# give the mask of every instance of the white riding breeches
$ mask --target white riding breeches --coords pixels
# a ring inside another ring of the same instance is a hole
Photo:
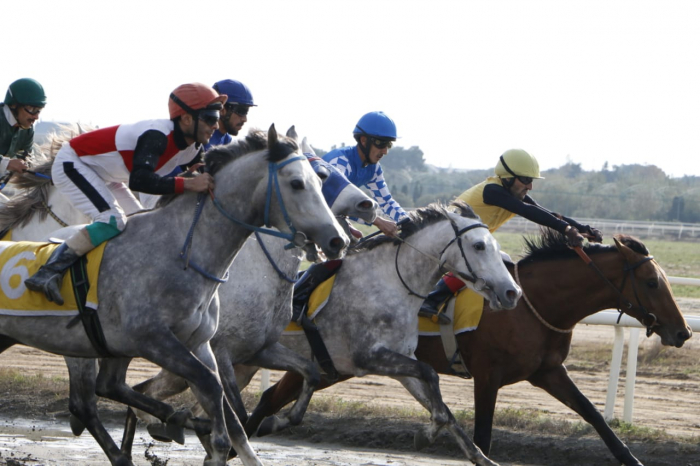
[[[94,222],[113,223],[109,220],[113,217],[116,221],[116,226],[121,232],[125,228],[128,214],[142,210],[142,206],[124,182],[116,182],[106,181],[91,167],[83,162],[67,142],[60,150],[56,157],[52,167],[52,179],[54,184],[72,203],[76,208],[91,218]]]

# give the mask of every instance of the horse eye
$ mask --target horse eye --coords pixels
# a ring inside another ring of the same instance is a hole
[[[327,168],[323,167],[319,167],[316,172],[317,176],[324,182],[329,178],[330,174],[329,170]]]
[[[486,248],[486,246],[484,242],[481,241],[476,243],[473,246],[475,250],[480,251],[484,251]]]
[[[304,189],[304,183],[302,180],[296,179],[291,181],[291,185],[294,190],[300,190]]]
[[[655,289],[657,289],[659,285],[658,281],[656,279],[652,279],[647,282],[647,284],[648,288]]]

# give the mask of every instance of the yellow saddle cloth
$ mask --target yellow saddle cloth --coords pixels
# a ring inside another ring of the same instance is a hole
[[[455,334],[475,330],[479,323],[483,312],[484,298],[473,290],[465,288],[459,292],[457,296],[448,303],[448,306],[454,306],[453,330]],[[432,322],[429,318],[419,317],[419,335],[426,336],[433,336],[440,335],[440,325]]]
[[[66,272],[62,285],[61,294],[65,301],[62,306],[48,301],[43,293],[29,291],[24,284],[25,279],[33,275],[49,258],[51,254],[58,244],[31,242],[0,242],[0,314],[18,316],[70,316],[78,314],[78,307],[75,300],[70,272]],[[90,287],[87,298],[86,306],[97,310],[97,280],[106,242],[87,254],[87,270]]]
[[[484,298],[470,289],[464,289],[458,293],[456,298],[450,301],[449,306],[454,306],[454,314],[453,325],[455,334],[476,329],[480,321],[483,310]],[[335,280],[335,274],[333,276],[319,285],[311,294],[307,311],[307,315],[311,320],[320,312],[327,303]],[[419,317],[419,335],[431,336],[440,335],[440,326],[427,318]],[[284,334],[296,334],[303,333],[302,327],[295,322],[291,322],[285,329]]]
[[[323,308],[327,303],[331,293],[336,275],[334,275],[320,284],[312,293],[309,299],[307,311],[307,315],[312,321]],[[303,330],[301,326],[295,322],[291,322],[285,329],[284,334],[303,334]]]

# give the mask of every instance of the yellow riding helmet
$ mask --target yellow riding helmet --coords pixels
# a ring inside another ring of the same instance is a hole
[[[512,149],[503,153],[500,157],[495,169],[495,174],[504,178],[511,178],[515,176],[520,176],[538,179],[544,179],[540,174],[539,165],[536,159],[527,152],[521,149]]]

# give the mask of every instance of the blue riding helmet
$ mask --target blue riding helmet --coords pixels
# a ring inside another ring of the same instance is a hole
[[[353,135],[358,135],[373,136],[380,139],[397,140],[397,132],[395,122],[381,111],[374,111],[366,114],[360,118],[353,131]]]
[[[238,104],[250,106],[256,106],[254,103],[252,94],[247,86],[240,82],[239,81],[227,79],[216,82],[212,87],[220,94],[224,94],[228,96],[227,104]]]

